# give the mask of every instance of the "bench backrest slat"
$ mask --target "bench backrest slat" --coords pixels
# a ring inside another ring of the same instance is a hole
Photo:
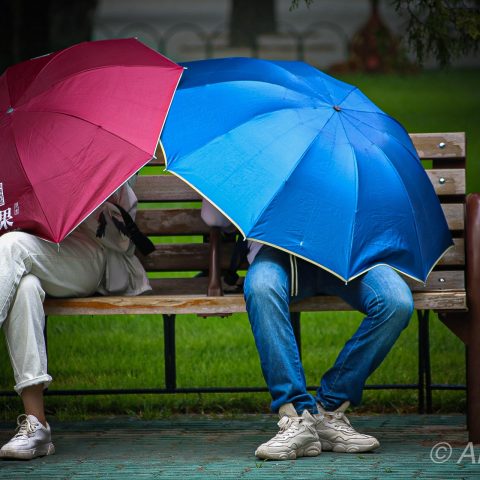
[[[201,218],[199,208],[172,209],[157,208],[153,209],[138,210],[136,222],[143,233],[153,236],[182,235],[201,235],[208,234],[209,228]]]
[[[463,272],[457,271],[448,271],[444,272],[434,272],[430,275],[426,285],[409,279],[406,280],[414,292],[434,291],[455,290],[461,290],[465,288],[465,284]],[[157,278],[151,280],[151,284],[154,290],[166,294],[184,294],[186,286],[190,294],[204,294],[207,288],[209,278],[205,277],[181,278]]]
[[[449,132],[447,133],[420,133],[410,134],[410,138],[411,138],[419,156],[422,159],[438,159],[442,158],[447,159],[451,158],[464,159],[466,155],[465,140],[465,132]]]
[[[201,235],[208,234],[209,230],[201,218],[199,208],[174,209],[156,208],[139,210],[137,214],[137,223],[139,227],[145,234],[161,236],[170,235]],[[460,203],[454,204],[443,204],[442,207],[450,230],[457,231],[463,231],[464,227],[464,205]]]
[[[202,197],[179,178],[169,174],[165,175],[139,176],[135,186],[135,190],[139,201],[146,202],[181,202],[200,201]],[[465,181],[465,171],[462,169],[436,169],[426,170],[426,172],[438,196],[464,195],[466,186]]]
[[[156,245],[156,251],[146,257],[138,255],[147,271],[189,271],[198,270],[202,271],[208,269],[208,244],[202,243],[164,243]],[[449,249],[439,262],[437,267],[443,270],[454,269],[458,270],[464,268],[464,244],[463,239],[454,239],[455,245]],[[230,263],[230,259],[233,251],[233,243],[222,245],[222,248],[220,261],[222,269],[227,269]],[[240,268],[247,268],[246,263]]]
[[[416,149],[420,159],[448,159],[452,158],[459,159],[465,159],[466,155],[466,147],[465,132],[448,132],[444,133],[411,133],[409,135]],[[161,147],[158,147],[156,151],[156,157],[150,161],[150,165],[155,166],[161,166],[165,165],[165,161]]]

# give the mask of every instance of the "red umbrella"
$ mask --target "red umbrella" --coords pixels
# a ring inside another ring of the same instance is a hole
[[[10,230],[23,230],[58,243],[132,175],[152,158],[169,108],[183,69],[176,64],[135,39],[121,39],[81,43],[61,51],[20,63],[7,69],[0,78],[0,234]]]

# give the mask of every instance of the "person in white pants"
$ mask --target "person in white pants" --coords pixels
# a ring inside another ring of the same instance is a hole
[[[15,380],[14,390],[21,396],[25,413],[17,419],[19,427],[15,436],[0,449],[0,458],[28,459],[54,453],[55,449],[51,439],[51,431],[46,419],[44,410],[43,391],[53,381],[47,370],[47,359],[44,335],[45,317],[43,302],[46,295],[53,297],[79,297],[91,295],[95,293],[136,295],[150,289],[145,271],[134,253],[135,248],[130,239],[119,231],[112,219],[123,220],[116,204],[135,216],[136,198],[129,184],[125,184],[106,202],[59,244],[49,242],[27,233],[18,231],[6,233],[0,237],[0,325],[4,331]],[[98,230],[100,218],[103,225],[100,234]]]

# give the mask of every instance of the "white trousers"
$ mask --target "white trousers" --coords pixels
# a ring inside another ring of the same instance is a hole
[[[96,291],[104,275],[106,259],[104,249],[99,243],[82,231],[77,229],[59,244],[50,243],[32,235],[22,232],[10,232],[0,236],[0,325],[3,329],[14,373],[16,392],[20,394],[25,387],[40,384],[46,388],[52,380],[47,371],[47,360],[44,336],[45,317],[43,303],[46,294],[53,297],[78,297],[91,295]]]

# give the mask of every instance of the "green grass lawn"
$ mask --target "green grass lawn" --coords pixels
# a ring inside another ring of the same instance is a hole
[[[105,388],[164,387],[162,318],[158,316],[125,317],[52,317],[49,321],[49,350],[50,372],[56,381],[52,388]],[[342,79],[359,87],[385,111],[401,121],[409,132],[466,131],[468,140],[468,191],[480,191],[480,125],[478,112],[480,108],[480,71],[447,72],[429,72],[408,76],[393,76],[343,75]],[[177,318],[178,386],[264,386],[255,348],[246,315],[235,315],[224,319],[216,318],[203,319],[192,315]],[[151,418],[175,412],[268,412],[269,394],[191,394],[187,395],[137,395],[90,397],[48,397],[47,409],[61,418],[111,414],[133,414]],[[352,333],[362,318],[358,313],[317,313],[302,316],[303,356],[308,385],[317,384],[321,375],[333,362],[340,348]],[[434,317],[431,322],[433,383],[465,383],[465,353],[463,345]],[[415,383],[417,371],[417,319],[413,317],[411,324],[404,332],[387,359],[371,378],[369,383]],[[373,411],[415,411],[417,398],[415,391],[395,390],[374,391],[366,390],[362,409]],[[465,404],[465,392],[439,391],[434,393],[434,408],[438,411],[463,411]],[[12,389],[13,378],[5,346],[0,342],[0,389]],[[0,399],[3,418],[10,420],[21,410],[19,399]]]
[[[49,318],[49,348],[50,372],[55,379],[54,388],[111,388],[164,387],[162,320],[160,316],[86,317]],[[193,315],[177,317],[178,387],[203,386],[264,386],[255,348],[246,315],[237,314],[227,318],[200,318]],[[146,417],[160,416],[175,412],[268,412],[269,398],[267,394],[242,394],[136,395],[90,397],[48,397],[47,408],[61,418],[93,415],[118,414],[134,414]],[[339,349],[353,332],[361,320],[361,314],[327,313],[305,314],[302,319],[303,357],[308,385],[315,385],[322,374],[334,361]],[[433,381],[437,383],[464,383],[464,346],[435,318],[432,322],[432,349]],[[414,316],[410,325],[404,332],[387,359],[371,378],[369,383],[415,383],[417,368],[417,320]],[[362,410],[375,411],[414,411],[416,407],[416,392],[407,390],[366,390]],[[462,411],[465,401],[463,392],[434,392],[435,409],[439,411]],[[1,388],[11,388],[12,382],[7,354],[1,350],[2,377]],[[7,399],[3,403],[3,416],[10,419],[20,407],[19,399]]]

